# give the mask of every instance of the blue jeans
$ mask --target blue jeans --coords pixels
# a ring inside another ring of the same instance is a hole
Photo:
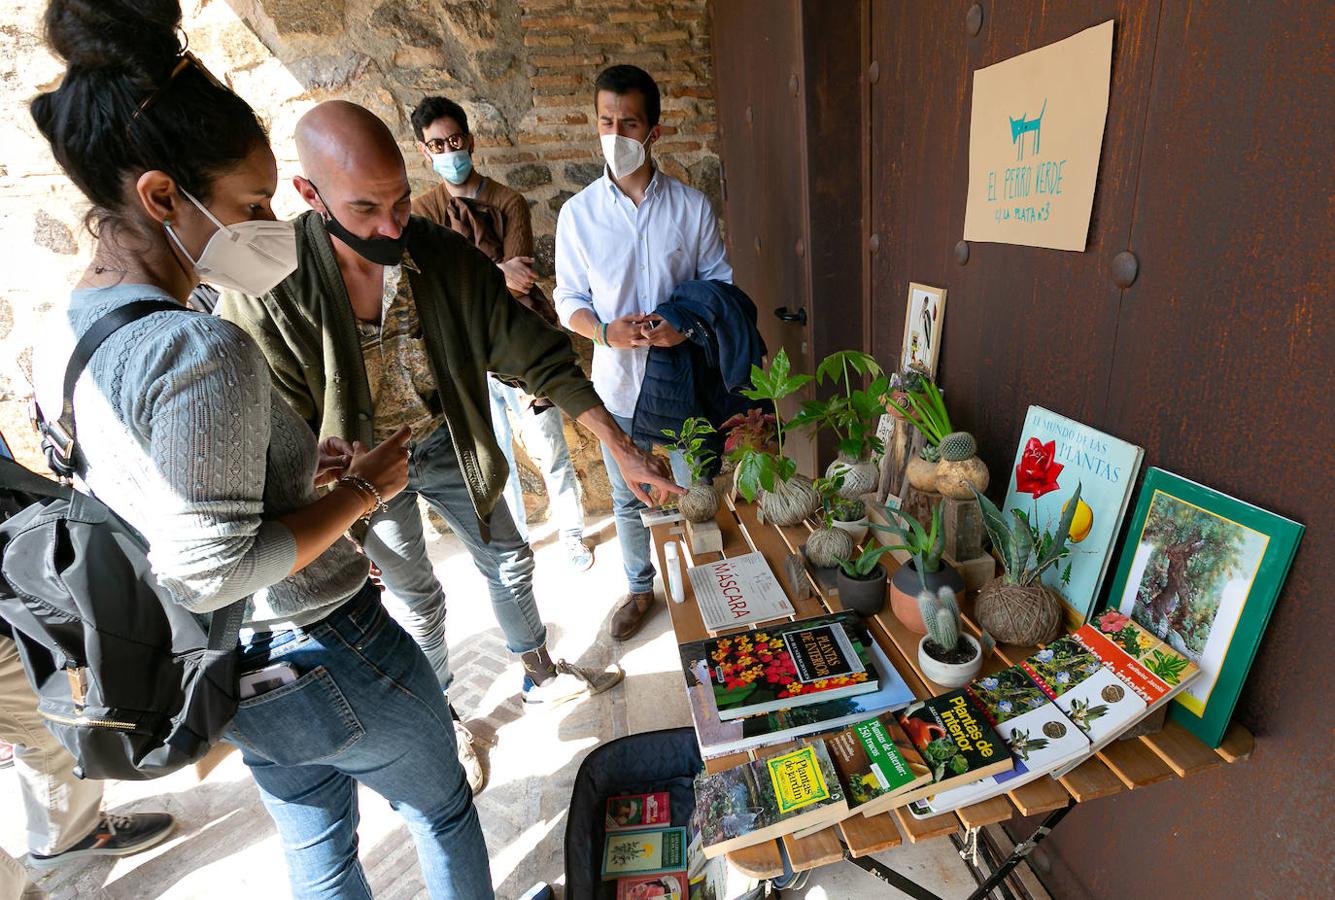
[[[520,534],[527,542],[528,528],[518,467],[516,463],[512,427],[507,411],[512,412],[519,424],[520,436],[526,451],[542,474],[549,501],[549,518],[557,523],[562,537],[579,539],[583,536],[584,514],[579,483],[569,454],[561,411],[554,406],[535,413],[529,407],[528,398],[517,389],[501,382],[494,376],[488,377],[494,433],[509,465],[510,472],[505,491],[505,498]]]
[[[649,532],[640,519],[640,511],[647,507],[634,496],[623,477],[619,467],[605,445],[601,447],[613,500],[615,524],[630,592],[646,592],[652,590],[656,571],[651,560]],[[674,480],[680,485],[688,486],[690,482],[689,470],[681,453],[673,450],[670,457]],[[629,434],[632,426],[629,418],[613,415],[615,422]],[[652,450],[652,444],[636,441],[637,445],[648,452]]]
[[[497,504],[490,517],[490,543],[484,541],[447,427],[443,425],[411,450],[408,488],[388,502],[389,509],[372,517],[364,545],[365,552],[381,571],[387,609],[423,649],[443,691],[448,690],[452,680],[445,637],[445,593],[427,555],[417,494],[426,499],[468,549],[477,568],[487,580],[493,609],[511,652],[522,653],[545,645],[547,633],[537,609],[532,586],[534,555],[527,542],[522,538],[504,502]]]
[[[458,761],[452,720],[429,664],[420,649],[380,605],[378,588],[369,583],[352,599],[322,621],[306,628],[250,635],[242,644],[241,672],[252,672],[281,661],[294,665],[299,680],[241,702],[226,737],[239,747],[282,838],[294,898],[371,898],[371,892],[357,854],[357,784],[363,784],[385,797],[404,819],[413,838],[426,886],[433,898],[485,898],[493,896],[487,852],[470,789]]]

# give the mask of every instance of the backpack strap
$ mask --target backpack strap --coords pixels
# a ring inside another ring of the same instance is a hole
[[[0,489],[38,497],[68,499],[73,491],[69,486],[58,483],[31,471],[17,462],[4,456],[0,456]]]
[[[104,341],[121,328],[153,313],[163,311],[189,311],[176,301],[157,299],[145,299],[126,304],[110,311],[97,320],[79,339],[68,362],[64,376],[61,413],[55,423],[39,415],[39,427],[44,436],[43,447],[48,463],[57,474],[67,478],[78,469],[73,400],[74,391],[79,378],[96,351]]]

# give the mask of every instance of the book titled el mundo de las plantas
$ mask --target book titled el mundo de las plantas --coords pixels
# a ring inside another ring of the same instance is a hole
[[[713,773],[701,772],[695,780],[696,809],[694,819],[699,827],[705,855],[711,857],[764,842],[813,826],[835,822],[847,812],[848,806],[832,762],[823,741],[817,740],[796,750],[766,759],[750,761],[739,766]]]
[[[869,663],[869,636],[855,614],[847,611],[790,622],[778,623],[733,635],[705,640],[704,650],[719,716],[723,719],[735,719],[787,708],[873,692],[878,688],[877,674]]]
[[[602,880],[614,880],[625,876],[658,874],[684,871],[688,866],[688,844],[686,827],[677,827],[654,830],[610,833],[606,836],[602,867]]]
[[[882,650],[858,623],[868,647],[870,668],[875,671],[879,686],[874,692],[777,710],[740,719],[721,720],[715,701],[704,641],[681,644],[680,650],[694,727],[702,756],[707,758],[780,743],[819,732],[843,727],[887,711],[897,710],[914,701],[914,695]]]
[[[962,688],[909,705],[898,716],[899,724],[932,771],[933,782],[895,796],[893,806],[901,806],[942,791],[1012,769],[1013,762],[1005,742],[970,699],[966,690]]]
[[[1009,519],[1014,509],[1023,513],[1037,530],[1055,531],[1078,483],[1081,493],[1068,535],[1069,556],[1044,572],[1043,581],[1063,595],[1068,629],[1075,629],[1088,620],[1107,573],[1112,552],[1143,457],[1143,449],[1038,406],[1030,406],[1024,425],[1002,512]]]

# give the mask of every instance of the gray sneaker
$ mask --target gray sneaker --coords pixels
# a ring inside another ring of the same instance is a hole
[[[613,664],[602,670],[576,666],[562,659],[555,662],[556,675],[540,684],[528,684],[523,691],[523,701],[527,708],[552,707],[562,703],[602,693],[614,687],[624,679],[624,672],[619,665]]]
[[[174,819],[167,813],[140,813],[128,815],[104,814],[92,832],[82,840],[60,853],[48,855],[29,854],[29,864],[38,869],[48,869],[65,862],[96,856],[125,856],[140,852],[163,841],[173,831]]]

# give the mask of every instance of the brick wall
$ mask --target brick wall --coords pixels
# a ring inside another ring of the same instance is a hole
[[[295,215],[305,207],[287,182],[299,170],[291,138],[295,121],[311,104],[339,97],[363,104],[381,116],[399,136],[415,190],[432,186],[437,178],[413,146],[408,114],[421,97],[434,92],[449,96],[466,107],[476,139],[477,168],[525,193],[532,209],[539,272],[552,272],[556,216],[563,202],[602,173],[592,105],[592,79],[603,66],[624,62],[642,66],[656,78],[663,92],[664,137],[654,150],[662,170],[710,194],[721,213],[706,0],[265,0],[182,0],[191,47],[261,113],[269,125],[281,176],[274,205],[280,216]],[[0,289],[0,430],[30,460],[33,443],[26,425],[27,361],[45,314],[57,307],[91,256],[91,238],[80,228],[84,203],[55,165],[26,112],[32,95],[57,83],[62,68],[40,45],[41,0],[16,0],[0,13],[0,125],[10,137],[0,168],[0,244],[16,263],[5,266]],[[595,441],[572,426],[567,431],[591,509],[606,508],[607,490]],[[537,489],[535,472],[525,482]]]

